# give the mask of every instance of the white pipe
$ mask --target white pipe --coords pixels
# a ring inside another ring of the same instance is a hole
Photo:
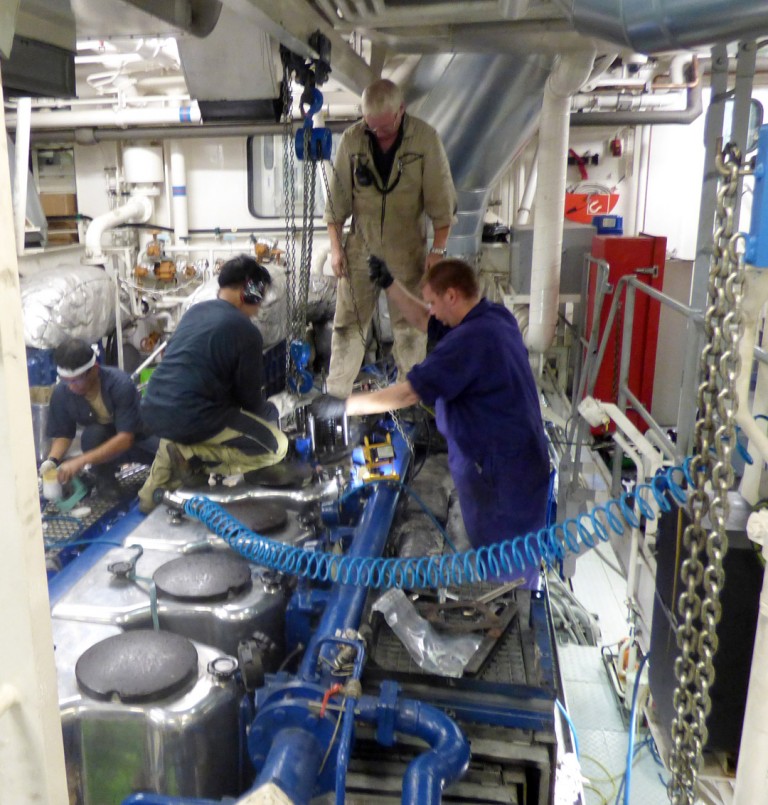
[[[638,166],[636,173],[636,195],[635,204],[631,206],[634,218],[631,227],[627,227],[626,234],[633,235],[644,231],[647,205],[647,190],[650,167],[650,156],[652,129],[648,124],[635,128],[635,139],[640,142],[639,154],[637,162]]]
[[[151,217],[153,209],[152,203],[146,196],[138,195],[133,197],[125,204],[98,217],[91,222],[86,232],[84,264],[106,264],[107,259],[102,250],[101,241],[104,232],[126,222],[144,223]]]
[[[15,227],[16,251],[17,255],[23,255],[25,247],[26,217],[27,203],[31,107],[31,99],[27,96],[19,99],[18,111],[17,115],[18,123],[15,140],[15,166],[13,196],[13,207]]]
[[[31,126],[32,130],[98,126],[123,127],[139,125],[184,124],[197,124],[201,122],[201,113],[196,100],[187,104],[159,107],[145,107],[127,108],[60,110],[56,111],[42,110],[34,113],[31,118]],[[18,114],[8,116],[8,127],[12,128],[18,125]]]
[[[174,242],[179,245],[189,237],[188,219],[188,210],[185,159],[181,144],[174,140],[170,145],[171,180],[172,192],[172,216],[174,231]]]
[[[659,108],[663,109],[672,108],[684,109],[687,104],[687,94],[685,89],[661,94],[642,93],[637,95],[625,93],[578,94],[574,95],[571,100],[571,111],[580,111],[596,109],[606,109],[618,111],[631,111],[652,108]]]
[[[596,51],[588,50],[560,56],[546,83],[539,129],[539,175],[535,203],[537,211],[533,237],[531,291],[531,320],[526,340],[528,348],[540,353],[545,352],[553,340],[557,324],[566,181],[570,106],[570,97],[589,79]]]
[[[529,223],[532,205],[537,186],[539,154],[539,141],[536,146],[528,178],[519,207],[517,211],[517,225],[525,225]]]
[[[742,429],[749,440],[748,450],[755,459],[755,450],[759,455],[761,461],[768,461],[768,437],[754,419],[749,409],[751,371],[757,335],[757,328],[760,311],[768,298],[768,272],[749,268],[745,272],[742,307],[744,323],[744,333],[739,343],[740,367],[736,382],[736,393],[738,405],[735,417],[736,422]]]
[[[762,545],[762,555],[766,563],[759,603],[759,608],[746,705],[740,744],[733,805],[751,805],[765,801],[766,783],[768,779],[768,675],[766,671],[768,664],[768,575],[768,532],[762,518],[766,512],[757,512],[749,516],[747,524],[747,534],[751,540]]]

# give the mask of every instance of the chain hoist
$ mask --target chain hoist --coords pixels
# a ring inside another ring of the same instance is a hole
[[[310,44],[320,55],[319,59],[306,60],[281,47],[284,71],[283,82],[283,163],[286,224],[286,278],[288,337],[289,348],[286,355],[286,375],[288,388],[295,393],[307,393],[312,387],[312,376],[308,366],[311,351],[305,339],[306,318],[313,243],[317,160],[331,158],[331,134],[328,129],[312,127],[312,118],[322,109],[323,97],[316,85],[325,81],[329,74],[330,42],[317,31],[310,39]],[[303,162],[302,238],[300,260],[296,266],[295,173],[294,148],[296,157]],[[294,137],[292,129],[292,100],[290,92],[291,77],[294,73],[304,88],[299,102],[304,124]]]
[[[694,432],[694,456],[690,469],[695,483],[689,499],[692,521],[684,531],[683,542],[688,553],[680,568],[681,591],[676,604],[677,623],[676,634],[680,654],[675,663],[676,687],[673,700],[675,715],[671,729],[672,744],[668,763],[672,776],[668,786],[669,801],[678,804],[692,805],[696,795],[696,782],[708,736],[706,721],[711,708],[710,690],[715,680],[713,661],[718,645],[717,626],[721,616],[720,593],[724,583],[723,559],[728,549],[726,522],[729,513],[728,492],[734,481],[731,453],[735,443],[735,415],[738,405],[735,386],[740,367],[739,342],[744,330],[741,308],[744,277],[743,236],[734,232],[734,210],[739,201],[737,193],[742,170],[740,150],[731,143],[723,149],[720,141],[716,161],[719,176],[712,262],[710,266],[707,307],[704,318],[704,327],[708,342],[703,351],[700,365],[702,380],[698,388],[698,417]]]
[[[296,232],[295,217],[294,145],[293,138],[293,99],[291,91],[291,78],[293,70],[288,59],[284,54],[283,61],[282,100],[283,148],[283,189],[286,236],[285,260],[287,320],[289,344],[298,315],[297,309],[295,249]],[[286,350],[286,378],[290,378],[291,364],[289,350]]]

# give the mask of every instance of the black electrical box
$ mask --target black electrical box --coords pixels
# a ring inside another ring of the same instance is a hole
[[[718,626],[718,649],[714,659],[715,681],[710,691],[712,708],[707,720],[708,740],[703,749],[709,751],[738,752],[746,701],[763,574],[761,554],[747,537],[745,526],[750,507],[737,493],[731,492],[728,497],[731,510],[727,525],[729,549],[724,559],[725,584],[721,592],[722,617]],[[686,509],[674,509],[661,517],[657,542],[657,569],[651,640],[649,682],[656,708],[656,718],[669,744],[674,716],[673,697],[677,682],[673,668],[679,652],[676,640],[677,602],[681,589],[679,567],[687,553],[682,540],[683,531],[692,521]],[[705,590],[701,584],[697,592],[703,600]],[[706,566],[707,559],[705,554],[702,559]]]

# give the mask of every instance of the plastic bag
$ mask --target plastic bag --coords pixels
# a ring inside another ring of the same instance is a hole
[[[466,665],[478,649],[484,637],[475,634],[449,635],[438,632],[427,620],[420,616],[412,603],[401,589],[389,589],[373,604],[373,610],[381,612],[389,625],[408,651],[413,660],[425,671],[446,677],[461,677]]]

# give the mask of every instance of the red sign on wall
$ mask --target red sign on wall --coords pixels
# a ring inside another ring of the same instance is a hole
[[[591,224],[593,216],[611,213],[617,204],[619,197],[618,193],[566,193],[565,202],[565,218],[578,223]]]

